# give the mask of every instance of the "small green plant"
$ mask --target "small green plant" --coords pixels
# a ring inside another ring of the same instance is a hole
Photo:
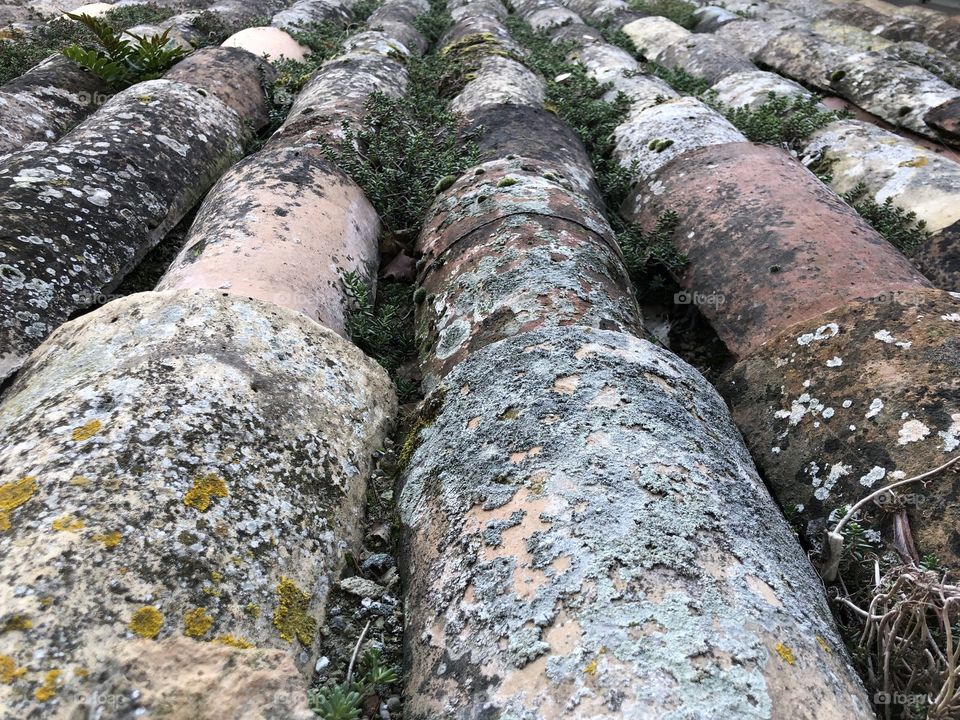
[[[915,211],[908,212],[893,204],[893,198],[888,198],[882,203],[877,203],[870,195],[862,182],[852,190],[841,197],[849,204],[876,230],[893,245],[905,253],[910,253],[929,239],[931,234],[927,229],[926,222],[918,219]]]
[[[363,119],[357,126],[343,125],[343,139],[326,144],[326,155],[359,184],[380,215],[387,232],[406,238],[415,236],[426,210],[433,202],[438,181],[448,176],[459,177],[464,170],[479,159],[479,151],[473,142],[462,143],[458,137],[458,119],[447,110],[444,95],[450,91],[448,80],[449,64],[437,55],[409,60],[407,67],[410,78],[408,95],[403,98],[394,98],[382,93],[374,93],[367,102]]]
[[[139,25],[157,23],[170,18],[175,12],[173,7],[161,7],[151,4],[135,4],[116,7],[105,14],[102,19],[115,30],[119,31]]]
[[[392,373],[404,362],[414,355],[412,298],[407,283],[383,282],[379,284],[376,302],[372,299],[368,285],[358,273],[350,271],[343,273],[342,278],[345,292],[350,302],[348,329],[354,343]]]
[[[308,703],[311,710],[324,720],[355,720],[360,717],[362,703],[365,698],[381,691],[399,681],[399,675],[396,670],[382,665],[379,650],[372,648],[365,650],[360,660],[360,666],[364,673],[355,681],[351,680],[353,660],[343,683],[321,687],[308,693]]]
[[[236,29],[222,19],[219,15],[208,10],[202,10],[189,23],[190,27],[199,34],[200,38],[197,42],[198,47],[205,47],[221,45]]]
[[[5,83],[23,74],[52,54],[57,53],[72,43],[88,42],[93,39],[85,27],[64,18],[59,18],[38,26],[29,33],[12,30],[0,30],[3,37],[0,41],[0,83]]]
[[[960,88],[960,77],[955,69],[956,65],[941,63],[937,59],[909,49],[897,48],[897,54],[900,59],[922,68],[935,75],[945,82],[957,88]]]
[[[696,6],[683,0],[632,0],[629,4],[631,9],[667,18],[687,29],[692,29],[697,23],[694,13]]]
[[[122,33],[105,21],[85,14],[73,15],[68,13],[67,17],[85,26],[94,35],[100,49],[88,49],[78,44],[70,45],[62,50],[64,55],[99,77],[114,89],[120,89],[141,81],[158,78],[169,68],[185,56],[185,51],[179,47],[170,47],[168,30],[161,34],[147,37],[132,35],[135,43],[123,38]]]
[[[261,81],[268,103],[269,124],[256,137],[252,137],[246,151],[253,152],[260,149],[265,141],[282,125],[299,93],[320,66],[327,60],[339,54],[346,39],[357,32],[358,28],[380,4],[380,0],[361,0],[353,5],[352,12],[354,21],[345,27],[337,23],[327,21],[300,24],[289,32],[296,41],[310,50],[310,54],[302,61],[281,58],[271,63],[276,71],[274,79],[269,83],[264,76]]]
[[[751,141],[784,146],[793,150],[799,150],[804,140],[817,130],[846,116],[846,112],[826,110],[820,105],[820,97],[815,95],[797,96],[778,95],[770,91],[767,101],[755,109],[745,106],[735,108],[716,102],[714,94],[708,92],[703,98],[718,110]]]
[[[643,70],[661,79],[680,95],[701,96],[709,89],[710,85],[705,79],[694,76],[682,68],[669,68],[653,61],[646,60]]]
[[[621,48],[632,55],[643,64],[636,74],[648,74],[657,77],[665,82],[680,95],[698,96],[703,94],[710,88],[710,83],[693,75],[681,68],[669,68],[651,60],[647,59],[642,49],[638,51],[633,42],[623,31],[610,25],[603,25],[599,29],[607,42]]]
[[[26,72],[52,54],[60,53],[66,47],[76,44],[86,47],[92,46],[97,40],[86,26],[63,17],[58,17],[38,25],[28,32],[0,28],[0,83],[4,83]],[[159,21],[170,16],[174,11],[169,8],[160,8],[154,5],[133,5],[119,7],[105,14],[102,20],[112,28],[119,31],[136,24]]]

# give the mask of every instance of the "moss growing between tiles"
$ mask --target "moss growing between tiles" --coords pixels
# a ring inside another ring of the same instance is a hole
[[[356,181],[379,212],[387,234],[401,243],[412,241],[418,232],[424,215],[433,201],[439,181],[449,176],[457,177],[480,157],[474,143],[462,144],[457,136],[458,118],[446,110],[446,101],[458,92],[464,81],[459,65],[434,54],[421,58],[412,58],[406,61],[410,79],[407,96],[395,99],[381,93],[374,93],[367,102],[365,115],[358,128],[347,128],[344,139],[327,145],[327,156]],[[365,148],[362,154],[357,147]]]
[[[577,47],[571,42],[554,42],[548,34],[535,32],[528,24],[516,18],[507,18],[507,25],[512,36],[530,51],[524,62],[546,79],[546,107],[564,120],[577,134],[587,150],[609,213],[609,219],[628,261],[628,269],[641,296],[649,289],[658,290],[673,283],[668,278],[683,267],[686,261],[670,239],[676,218],[666,212],[652,233],[643,233],[640,228],[621,219],[616,211],[630,192],[631,178],[629,170],[620,165],[613,155],[615,128],[626,119],[630,105],[629,99],[621,92],[612,102],[602,99],[612,85],[602,84],[588,76],[582,64],[569,62],[566,57]],[[662,140],[664,149],[671,143],[667,140]],[[557,76],[564,78],[560,83],[556,81]]]
[[[630,0],[629,5],[631,9],[655,16],[661,16],[669,19],[687,29],[692,29],[696,24],[696,18],[694,12],[697,6],[683,0]]]
[[[302,61],[283,58],[272,62],[277,76],[269,82],[264,81],[264,90],[267,97],[270,122],[249,145],[248,152],[257,151],[285,120],[299,92],[324,62],[342,52],[344,41],[359,31],[369,16],[381,3],[377,0],[360,0],[352,8],[353,22],[346,26],[327,21],[303,24],[290,31],[291,36],[300,44],[310,50],[310,54]]]
[[[402,404],[418,397],[416,386],[408,379],[397,374],[400,368],[415,357],[416,347],[413,339],[414,327],[413,301],[409,284],[401,282],[379,282],[376,303],[372,299],[367,283],[355,273],[345,273],[342,279],[346,294],[351,303],[348,321],[348,329],[353,342],[389,372],[397,387],[398,398]]]
[[[910,254],[930,238],[931,234],[927,229],[925,221],[917,219],[916,213],[912,211],[908,212],[894,205],[892,198],[888,198],[882,203],[876,203],[862,183],[849,192],[843,195],[843,199],[849,204],[882,235],[892,244],[906,254]]]
[[[820,104],[820,96],[812,95],[791,97],[769,93],[768,100],[754,110],[748,107],[730,107],[716,101],[715,94],[707,91],[702,99],[719,111],[751,141],[782,146],[793,151],[799,151],[808,137],[814,132],[838,120],[850,117],[849,111],[839,111],[825,110]]]
[[[700,96],[708,90],[710,86],[708,82],[692,75],[682,68],[669,68],[646,58],[642,52],[638,52],[633,42],[622,30],[616,29],[608,25],[598,27],[607,42],[624,50],[630,54],[643,64],[642,73],[653,75],[661,79],[669,85],[680,95]]]
[[[458,136],[459,118],[446,110],[447,101],[464,85],[464,64],[435,52],[422,58],[412,57],[405,59],[409,80],[407,95],[396,99],[382,93],[373,93],[366,104],[364,117],[356,127],[346,128],[343,140],[326,143],[326,155],[357,182],[377,211],[385,228],[380,251],[385,263],[401,253],[413,258],[413,245],[427,211],[444,180],[457,177],[480,158],[474,142],[463,144]],[[387,369],[396,384],[401,403],[418,398],[416,378],[400,372],[415,359],[416,347],[413,338],[414,290],[408,278],[380,282],[375,303],[362,279],[348,273],[342,280],[352,304],[348,327],[355,343]],[[429,13],[419,16],[415,25],[433,42],[451,23],[444,3],[434,2]]]

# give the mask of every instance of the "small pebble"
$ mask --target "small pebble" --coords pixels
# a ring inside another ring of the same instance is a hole
[[[384,572],[388,569],[394,567],[395,562],[392,556],[386,553],[375,553],[364,560],[361,566],[362,571],[366,573],[372,572],[379,574]]]
[[[364,597],[373,597],[378,598],[386,591],[383,587],[372,581],[358,576],[354,576],[340,581],[339,586],[342,590],[353,595]]]

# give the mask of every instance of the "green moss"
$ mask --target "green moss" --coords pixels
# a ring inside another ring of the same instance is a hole
[[[842,196],[868,223],[893,245],[903,252],[909,254],[927,241],[931,236],[925,221],[917,219],[917,214],[913,211],[908,212],[893,204],[893,199],[888,197],[883,203],[877,203],[870,195],[862,183]]]
[[[683,0],[630,0],[629,5],[631,9],[648,13],[652,15],[665,17],[687,29],[693,29],[697,21],[694,13],[696,6]]]
[[[614,154],[614,131],[627,117],[631,103],[626,95],[619,93],[611,100],[604,99],[613,86],[590,78],[582,64],[568,62],[568,55],[577,48],[575,43],[554,41],[548,34],[536,32],[524,21],[511,17],[506,22],[512,37],[529,51],[525,63],[544,77],[546,84],[546,101],[555,107],[557,113],[579,136],[590,157],[606,206],[611,209],[609,219],[627,259],[627,266],[638,292],[656,291],[666,283],[662,276],[668,276],[681,268],[687,260],[672,243],[672,232],[678,219],[675,214],[665,213],[653,232],[645,233],[636,225],[626,222],[614,211],[622,205],[631,190],[632,180],[630,172],[619,163]],[[651,145],[651,150],[661,152],[672,144],[671,139],[656,139]],[[620,42],[633,46],[627,37],[619,32]],[[552,79],[562,74],[568,76],[560,84]]]
[[[317,627],[317,620],[308,614],[311,596],[299,589],[294,582],[286,577],[282,577],[276,588],[277,600],[277,606],[274,612],[273,623],[281,638],[291,643],[295,638],[308,648],[313,642]]]
[[[415,422],[407,434],[398,456],[398,469],[401,473],[406,469],[421,441],[420,436],[421,432],[433,424],[442,409],[446,393],[443,389],[438,391],[426,399]]]
[[[703,99],[718,110],[751,141],[787,147],[794,150],[800,150],[806,140],[813,132],[847,116],[846,112],[826,110],[820,105],[820,97],[815,95],[785,96],[770,92],[766,101],[755,109],[745,106],[736,108],[720,104],[711,93],[707,93]]]

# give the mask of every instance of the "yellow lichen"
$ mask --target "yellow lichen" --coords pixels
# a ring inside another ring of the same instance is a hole
[[[234,636],[230,634],[227,634],[216,637],[215,642],[225,645],[241,649],[248,649],[253,647],[253,644],[242,638]]]
[[[23,632],[33,628],[33,623],[28,616],[21,614],[15,614],[6,621],[0,629],[0,634],[3,634],[7,632],[19,631]]]
[[[592,676],[596,674],[598,666],[597,660],[592,660],[584,669],[585,673]]]
[[[792,650],[781,642],[777,642],[775,649],[781,659],[791,665],[795,664],[795,658]]]
[[[90,484],[90,480],[84,476],[78,475],[71,478],[69,482],[70,484],[75,486],[82,487],[86,486]]]
[[[85,526],[85,522],[80,518],[78,518],[70,514],[66,514],[52,521],[52,528],[56,531],[61,531],[74,532],[80,530]]]
[[[72,430],[71,436],[72,440],[79,442],[85,441],[89,439],[99,432],[102,428],[102,423],[98,420],[93,420]]]
[[[245,605],[245,612],[254,618],[258,618],[261,612],[260,606],[252,602]]]
[[[113,531],[108,533],[92,535],[91,540],[102,543],[106,549],[113,548],[120,544],[122,539],[122,535],[120,531]]]
[[[827,653],[831,653],[832,651],[829,645],[825,639],[819,635],[816,635],[816,640],[823,650],[827,652]]]
[[[190,637],[196,638],[200,638],[209,631],[214,621],[206,612],[204,608],[199,608],[186,612],[184,616],[184,634]]]
[[[903,161],[898,164],[898,167],[922,167],[926,166],[929,162],[928,158],[924,156],[919,156],[909,160]]]
[[[317,621],[307,613],[311,597],[298,588],[294,582],[286,577],[282,577],[276,589],[278,604],[273,616],[273,623],[282,639],[291,642],[296,638],[305,646],[309,646],[313,641],[316,630]]]
[[[144,606],[135,611],[128,625],[128,629],[135,634],[141,637],[148,638],[154,638],[158,635],[163,624],[163,616],[155,607],[149,606]]]
[[[214,583],[220,583],[223,578],[223,574],[216,571],[211,571],[210,576]]]
[[[27,673],[27,668],[18,668],[13,658],[6,655],[0,654],[0,684],[9,684],[22,677]]]
[[[86,668],[82,667],[77,667],[74,671],[74,675],[80,679],[84,679],[89,676],[90,671]]]
[[[222,478],[215,473],[210,473],[195,478],[193,484],[184,497],[184,504],[203,512],[208,509],[214,497],[227,497],[228,493],[226,484]]]
[[[27,502],[33,496],[37,489],[36,479],[30,475],[18,480],[0,485],[0,532],[11,529],[10,513]]]
[[[53,669],[46,673],[43,684],[35,690],[34,695],[35,699],[39,702],[45,702],[51,699],[56,695],[58,682],[61,671],[57,669]]]

